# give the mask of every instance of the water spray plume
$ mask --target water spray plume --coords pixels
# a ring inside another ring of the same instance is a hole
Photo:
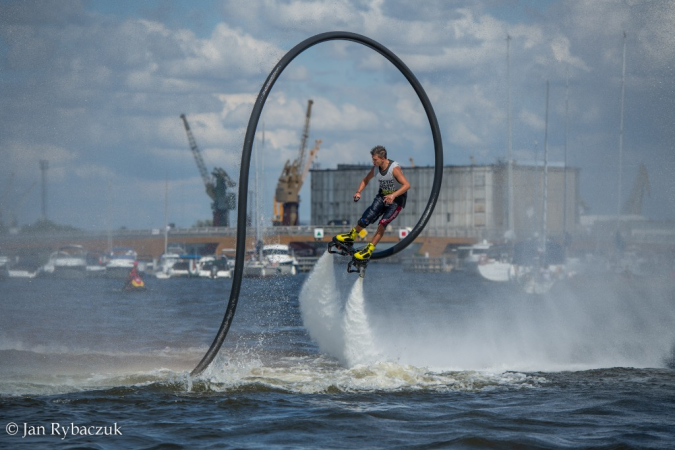
[[[340,359],[344,345],[344,340],[341,327],[341,302],[335,279],[333,257],[327,251],[319,260],[303,285],[300,295],[300,308],[303,322],[313,340],[318,344],[321,351]]]
[[[364,278],[358,278],[351,291],[346,305],[343,323],[345,346],[344,350],[345,360],[349,368],[361,364],[369,365],[377,361],[377,351],[373,341],[373,337],[369,326],[368,319],[365,309],[364,292],[363,288]]]

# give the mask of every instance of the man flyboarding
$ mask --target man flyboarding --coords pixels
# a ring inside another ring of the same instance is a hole
[[[361,197],[361,193],[374,177],[379,184],[379,190],[371,205],[365,211],[355,226],[349,232],[340,234],[334,237],[331,244],[352,255],[352,247],[359,232],[380,218],[377,230],[371,242],[361,250],[353,253],[354,262],[364,264],[368,262],[376,246],[383,236],[387,225],[393,221],[404,207],[407,199],[407,194],[410,184],[403,174],[399,163],[388,159],[386,149],[379,145],[371,149],[372,161],[374,166],[362,180],[353,198],[356,203]]]

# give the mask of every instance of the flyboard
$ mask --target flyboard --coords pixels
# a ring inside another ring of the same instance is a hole
[[[365,260],[360,260],[354,257],[355,250],[353,243],[346,243],[338,241],[337,237],[333,237],[332,241],[328,244],[327,251],[332,254],[336,254],[340,256],[352,257],[347,266],[347,273],[359,273],[360,278],[365,278],[365,273],[369,259]],[[367,233],[365,229],[364,229],[358,234],[363,238]]]
[[[369,260],[359,260],[354,257],[355,250],[353,244],[340,242],[334,237],[332,241],[328,245],[327,251],[332,254],[336,254],[342,256],[347,256],[352,257],[347,266],[347,273],[359,273],[359,278],[364,278],[367,265]]]

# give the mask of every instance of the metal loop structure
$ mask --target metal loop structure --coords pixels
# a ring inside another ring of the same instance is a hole
[[[191,373],[192,377],[198,375],[206,369],[216,356],[226,337],[236,310],[243,275],[245,254],[247,199],[251,156],[257,126],[266,100],[273,86],[285,68],[302,52],[320,43],[335,40],[343,40],[356,42],[375,50],[387,59],[403,74],[419,97],[429,121],[433,138],[435,157],[434,177],[428,203],[419,220],[409,234],[395,245],[385,250],[374,253],[371,258],[375,260],[393,255],[404,249],[417,238],[428,222],[438,199],[441,186],[443,170],[443,150],[439,125],[430,101],[421,85],[410,69],[391,51],[379,43],[367,37],[351,32],[336,31],[318,34],[303,41],[290,50],[275,66],[267,78],[260,91],[250,116],[245,136],[240,169],[235,266],[229,301],[221,325],[213,342],[200,362]]]

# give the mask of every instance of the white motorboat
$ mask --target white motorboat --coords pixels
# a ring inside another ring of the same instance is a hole
[[[506,282],[511,280],[513,276],[513,266],[508,260],[504,261],[487,257],[479,260],[477,268],[480,275],[487,280],[497,282]]]
[[[495,245],[490,248],[488,252],[479,256],[477,267],[478,272],[484,279],[495,282],[506,282],[512,280],[514,276],[512,262],[513,247],[509,245]]]
[[[180,254],[172,252],[166,252],[160,256],[157,268],[154,273],[156,278],[161,279],[167,279],[171,277],[172,273],[173,267],[176,263],[180,261]]]
[[[478,264],[481,257],[487,254],[488,250],[492,247],[492,244],[485,240],[470,246],[461,246],[457,248],[458,265],[457,269],[466,271],[470,273],[477,274],[478,272]]]
[[[227,257],[216,258],[215,256],[204,256],[197,262],[197,272],[199,277],[206,278],[232,278],[232,271]]]
[[[30,278],[28,279],[36,278],[40,272],[39,268],[34,270],[26,268],[10,268],[7,272],[9,278]]]
[[[104,253],[94,252],[89,252],[87,255],[87,260],[86,273],[88,277],[100,277],[106,275],[106,257]]]
[[[297,260],[291,252],[289,246],[284,244],[273,244],[269,245],[264,245],[257,255],[247,261],[244,267],[244,277],[250,277],[290,276],[298,274],[298,264]]]
[[[50,255],[48,263],[43,268],[43,272],[48,275],[70,278],[70,277],[77,278],[86,276],[87,260],[87,251],[80,245],[69,245],[58,248],[60,249]]]
[[[27,260],[17,257],[9,260],[6,264],[6,275],[10,278],[34,278],[39,275],[43,268],[41,264],[29,258]]]
[[[170,277],[190,277],[191,273],[190,262],[180,260],[173,265],[169,272]]]
[[[134,267],[134,263],[137,262],[137,253],[132,247],[114,247],[108,255],[108,261],[106,264],[106,275],[110,277],[126,277],[131,269]]]
[[[199,256],[193,255],[180,255],[180,259],[176,262],[172,266],[168,273],[171,278],[176,277],[198,277],[197,263],[199,259]]]
[[[297,270],[298,262],[290,250],[289,246],[284,244],[264,245],[262,250],[263,258],[273,267],[280,269],[280,275],[297,275]]]
[[[4,256],[0,255],[0,279],[8,277],[9,259],[9,257]]]

